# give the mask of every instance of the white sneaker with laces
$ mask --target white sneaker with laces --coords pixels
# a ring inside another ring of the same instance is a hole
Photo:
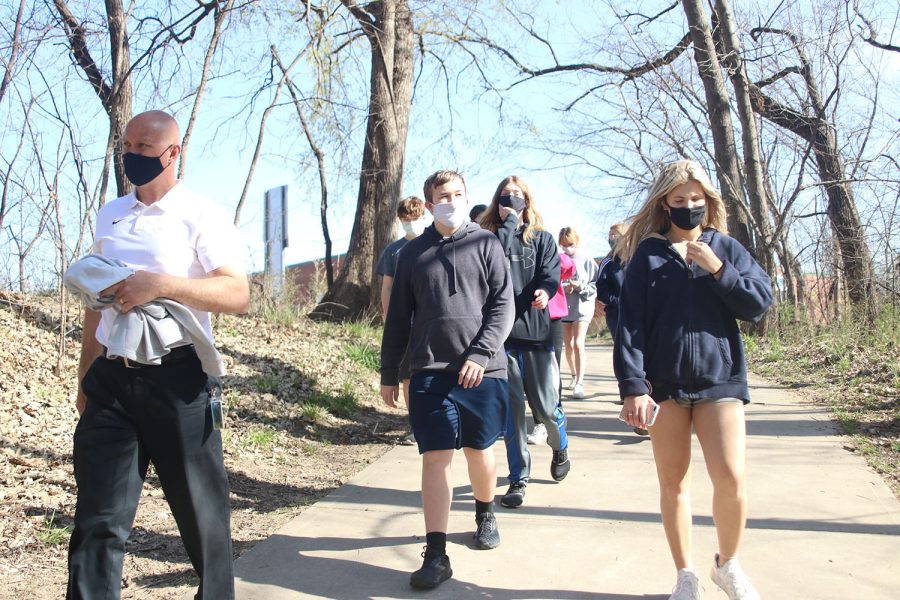
[[[668,600],[701,600],[701,588],[698,577],[692,569],[678,569],[677,582]]]
[[[574,385],[572,392],[572,399],[584,399],[585,395],[583,385],[579,383]]]
[[[719,566],[719,557],[717,553],[714,559],[714,564],[711,570],[710,576],[714,583],[728,596],[729,600],[760,600],[760,595],[750,582],[748,578],[739,565],[737,558],[733,557],[727,561],[723,565]]]
[[[531,433],[526,436],[527,444],[532,445],[539,445],[545,442],[548,436],[546,428],[544,424],[538,422],[534,427]]]

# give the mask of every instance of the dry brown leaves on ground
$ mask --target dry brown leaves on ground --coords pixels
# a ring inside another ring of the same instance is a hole
[[[280,321],[278,325],[258,316],[222,317],[216,328],[217,343],[230,369],[222,384],[231,410],[224,435],[225,459],[232,487],[232,531],[236,557],[383,454],[405,434],[405,415],[400,411],[383,408],[377,395],[377,373],[348,349],[371,353],[378,342],[372,328],[317,324],[301,317]],[[0,297],[0,485],[0,598],[58,599],[65,596],[67,546],[76,495],[71,466],[71,438],[77,421],[74,400],[80,336],[78,307],[70,307],[70,328],[61,375],[56,374],[60,308],[55,298],[6,294]],[[127,548],[122,598],[180,598],[196,586],[195,579],[164,497],[151,469]]]

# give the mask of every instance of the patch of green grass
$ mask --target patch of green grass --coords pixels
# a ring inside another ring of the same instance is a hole
[[[900,440],[892,440],[890,444],[891,451],[893,452],[900,453]]]
[[[304,443],[300,450],[306,455],[309,456],[313,456],[319,453],[320,449],[316,444],[308,443]]]
[[[773,337],[770,340],[765,360],[772,362],[776,362],[782,360],[785,356],[785,351],[778,339]]]
[[[59,545],[68,542],[73,530],[73,525],[59,526],[55,525],[55,510],[50,516],[45,518],[43,524],[43,528],[35,532],[37,539],[47,545]]]
[[[833,408],[833,412],[840,428],[841,432],[846,435],[854,435],[859,431],[860,423],[859,418],[850,412],[843,408],[836,406]]]
[[[261,374],[253,377],[251,381],[251,386],[260,393],[265,393],[274,394],[278,392],[280,382],[279,378],[271,374]]]
[[[332,401],[329,409],[334,415],[345,418],[350,416],[357,408],[359,403],[355,395],[356,394],[344,392],[334,397]]]
[[[313,422],[319,422],[325,418],[329,414],[327,409],[321,405],[307,402],[303,406],[301,413],[303,418]]]
[[[276,304],[274,305],[267,305],[262,308],[261,314],[265,320],[279,327],[289,327],[295,324],[299,317],[296,307],[292,306],[286,306],[282,304]]]
[[[373,340],[380,337],[381,328],[373,326],[370,322],[360,321],[351,321],[353,322],[348,322],[343,325],[345,331],[350,337],[367,340]]]
[[[243,436],[241,445],[245,447],[253,447],[265,451],[270,449],[274,446],[277,439],[278,433],[271,428],[259,426],[252,428]]]
[[[836,369],[843,374],[847,373],[851,367],[851,360],[849,355],[843,354],[837,361],[835,365]]]
[[[345,346],[347,355],[352,361],[369,370],[377,371],[380,367],[380,349],[374,345],[368,342],[353,342]]]
[[[339,417],[348,417],[358,408],[359,402],[353,388],[353,384],[349,381],[345,381],[341,392],[334,394],[320,393],[312,395],[306,399],[304,406],[304,417],[314,421],[318,420],[312,417],[317,413],[312,412],[310,417],[306,415],[307,407],[317,407],[323,409],[329,413]],[[310,408],[309,410],[314,411],[314,409]]]

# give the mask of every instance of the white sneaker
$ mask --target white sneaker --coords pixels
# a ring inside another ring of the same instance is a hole
[[[585,395],[583,385],[578,383],[573,386],[572,393],[572,399],[584,399]]]
[[[529,445],[539,445],[545,443],[548,436],[546,428],[544,424],[538,422],[534,427],[531,433],[526,436],[528,446]]]
[[[573,389],[577,382],[577,380],[575,376],[572,376],[568,386],[568,389]]]
[[[692,569],[679,569],[676,584],[672,592],[668,600],[701,600],[701,587],[697,576]]]
[[[724,565],[718,566],[718,554],[716,554],[710,575],[712,580],[728,596],[729,600],[760,600],[760,595],[750,582],[746,575],[741,568],[736,558],[731,558]]]

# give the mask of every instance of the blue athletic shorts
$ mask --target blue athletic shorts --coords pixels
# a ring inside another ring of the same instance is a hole
[[[429,451],[467,448],[486,449],[496,442],[505,427],[508,402],[507,380],[485,376],[478,387],[466,389],[457,383],[458,373],[439,371],[420,371],[411,376],[409,418],[420,454]]]

